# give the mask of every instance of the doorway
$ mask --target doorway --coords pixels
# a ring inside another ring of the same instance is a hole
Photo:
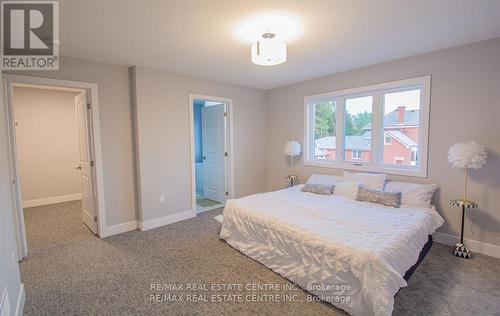
[[[224,206],[227,199],[232,196],[232,191],[231,186],[232,182],[231,121],[230,117],[232,102],[230,99],[198,95],[190,95],[190,111],[192,151],[192,155],[191,160],[192,164],[193,198],[193,209],[197,214]]]
[[[95,167],[101,163],[100,141],[97,109],[97,102],[91,102],[97,99],[97,87],[93,84],[15,75],[6,75],[5,89],[6,93],[7,123],[9,134],[11,176],[13,180],[13,202],[17,229],[18,259],[20,260],[27,255],[28,249],[25,221],[35,217],[40,219],[40,214],[69,214],[59,212],[63,207],[72,210],[77,219],[90,235],[101,235],[104,221],[103,210],[102,171]],[[64,226],[65,218],[52,219],[52,229]],[[46,216],[43,220],[49,220]]]

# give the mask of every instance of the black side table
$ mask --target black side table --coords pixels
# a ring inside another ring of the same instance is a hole
[[[451,200],[450,203],[452,205],[461,207],[462,211],[461,232],[461,237],[460,242],[456,244],[453,248],[453,252],[455,256],[463,258],[470,259],[471,257],[471,253],[468,249],[464,244],[463,235],[464,237],[464,222],[465,212],[466,208],[478,208],[479,204],[474,201],[465,200],[461,199]]]
[[[289,187],[292,187],[296,185],[297,183],[298,185],[298,176],[294,175],[290,175],[286,176],[286,178],[287,179],[289,183]]]

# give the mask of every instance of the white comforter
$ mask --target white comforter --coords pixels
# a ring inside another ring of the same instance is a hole
[[[354,315],[391,315],[393,308],[394,296],[400,288],[407,285],[403,277],[406,271],[416,263],[420,252],[430,235],[444,222],[435,210],[406,207],[392,208],[366,202],[360,202],[333,195],[329,196],[300,192],[300,185],[293,188],[272,192],[253,195],[239,199],[227,201],[220,237],[233,247],[326,301]]]

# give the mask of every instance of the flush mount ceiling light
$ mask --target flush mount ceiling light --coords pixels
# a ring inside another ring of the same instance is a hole
[[[298,25],[293,19],[280,15],[271,14],[258,17],[242,25],[239,30],[239,34],[243,39],[252,43],[251,52],[252,58],[252,62],[258,65],[267,65],[265,66],[277,65],[285,62],[287,57],[287,50],[286,43],[294,39],[298,33]]]
[[[251,50],[252,62],[258,65],[275,65],[283,63],[286,61],[286,44],[279,40],[274,33],[268,33],[263,34],[261,39],[252,45]]]

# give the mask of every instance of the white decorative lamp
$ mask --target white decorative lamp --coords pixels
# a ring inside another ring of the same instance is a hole
[[[448,156],[448,160],[453,168],[463,168],[465,172],[464,198],[450,201],[450,204],[461,207],[462,211],[461,238],[460,243],[457,243],[453,248],[453,253],[458,257],[470,259],[471,255],[470,251],[465,247],[463,239],[465,208],[479,208],[479,203],[467,199],[468,187],[468,169],[479,169],[486,163],[487,153],[482,145],[473,141],[469,142],[464,142],[458,143],[450,147]]]
[[[298,156],[301,152],[301,148],[300,144],[296,141],[289,141],[287,142],[286,142],[283,149],[286,156],[290,157],[291,165],[292,169],[291,170],[291,174],[286,177],[289,182],[290,187],[294,186],[298,178],[294,173],[294,157]]]

